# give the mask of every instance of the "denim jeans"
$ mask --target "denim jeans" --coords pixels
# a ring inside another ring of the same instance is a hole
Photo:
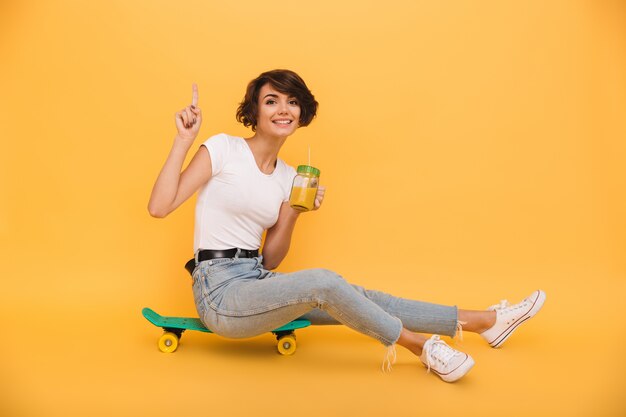
[[[324,269],[312,269],[289,273],[272,272],[262,267],[262,256],[255,258],[219,258],[198,263],[193,272],[193,289],[195,304],[201,321],[216,334],[231,338],[248,338],[268,332],[298,318],[308,319],[313,325],[343,324],[355,330],[378,340],[388,347],[395,345],[403,327],[415,332],[432,333],[454,336],[457,328],[457,307],[440,305],[396,297],[380,291],[368,290],[360,286],[351,284],[338,274]]]

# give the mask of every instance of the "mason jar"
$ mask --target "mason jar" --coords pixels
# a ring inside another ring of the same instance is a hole
[[[297,168],[297,174],[294,178],[289,201],[291,207],[299,211],[305,212],[314,209],[315,199],[319,183],[320,170],[314,167],[307,165],[299,165]]]

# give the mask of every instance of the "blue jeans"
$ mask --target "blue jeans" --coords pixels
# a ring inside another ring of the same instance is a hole
[[[457,307],[439,305],[396,297],[383,292],[365,289],[360,286],[351,284],[338,274],[324,269],[312,269],[289,273],[272,272],[263,268],[261,255],[257,258],[222,258],[199,262],[193,272],[193,289],[195,304],[201,321],[216,334],[231,338],[248,338],[268,332],[298,318],[308,319],[313,325],[343,324],[355,330],[378,340],[389,348],[396,343],[403,327],[415,332],[432,333],[454,336],[457,328]]]

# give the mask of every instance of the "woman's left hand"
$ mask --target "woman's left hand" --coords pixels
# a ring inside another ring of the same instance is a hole
[[[312,210],[316,210],[319,209],[323,201],[325,192],[327,188],[323,186],[319,186],[316,195],[314,205],[314,209]]]

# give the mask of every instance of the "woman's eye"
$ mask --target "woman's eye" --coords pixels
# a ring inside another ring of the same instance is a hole
[[[290,104],[294,105],[298,105],[298,102],[295,100],[293,100],[289,102]]]
[[[275,100],[269,100],[265,103],[268,104],[274,104],[275,102]]]

